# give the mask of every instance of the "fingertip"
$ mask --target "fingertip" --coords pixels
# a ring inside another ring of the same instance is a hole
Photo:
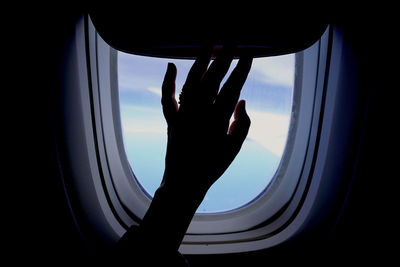
[[[246,106],[246,104],[245,100],[240,100],[237,105],[235,111],[235,119],[232,124],[229,130],[228,135],[230,136],[234,150],[238,152],[240,149],[243,143],[246,138],[249,131],[251,122],[250,118],[247,114],[245,104]]]
[[[248,125],[246,126],[249,127],[250,127],[251,121],[249,115],[247,114],[246,107],[246,101],[244,100],[242,100],[238,102],[239,107],[238,114],[238,118],[242,120],[244,124]]]
[[[235,111],[235,119],[240,118],[238,117],[243,117],[243,115],[247,116],[246,109],[246,101],[244,100],[240,100],[237,104]]]
[[[168,62],[167,69],[167,75],[168,73],[172,75],[172,74],[176,73],[176,71],[177,69],[175,64],[171,62]]]
[[[167,66],[167,70],[164,77],[163,86],[163,91],[166,89],[171,90],[169,89],[173,89],[174,85],[177,71],[175,64],[171,62],[169,62]]]
[[[246,101],[242,99],[242,100],[239,101],[238,104],[239,105],[241,109],[245,109],[246,103]]]
[[[175,64],[172,62],[168,62],[168,68],[176,68]]]

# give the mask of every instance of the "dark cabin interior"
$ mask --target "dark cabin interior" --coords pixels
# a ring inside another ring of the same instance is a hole
[[[7,92],[3,102],[5,123],[2,129],[6,134],[5,144],[6,150],[3,178],[3,203],[5,208],[2,219],[6,226],[3,246],[7,250],[3,253],[11,264],[23,262],[57,265],[66,263],[77,264],[84,262],[92,264],[98,260],[86,245],[75,225],[66,200],[58,166],[57,149],[54,139],[57,130],[54,123],[53,105],[57,105],[56,101],[59,84],[59,66],[62,61],[65,44],[73,33],[75,20],[82,10],[59,7],[55,9],[15,12],[15,19],[6,20],[2,40],[6,47],[4,53],[6,60],[3,91]],[[395,161],[398,157],[395,150],[397,121],[394,110],[397,93],[394,73],[396,62],[391,62],[397,54],[391,40],[394,34],[387,23],[379,23],[361,15],[355,19],[340,19],[333,16],[332,23],[342,28],[346,39],[354,51],[359,69],[358,77],[365,102],[369,107],[362,118],[364,126],[362,140],[350,191],[345,196],[346,204],[338,209],[341,215],[322,225],[317,225],[314,230],[290,243],[260,251],[232,254],[200,256],[187,256],[191,266],[262,266],[301,263],[313,265],[354,264],[367,263],[385,265],[396,262],[395,254],[397,250],[397,205]],[[202,29],[197,27],[185,37],[194,40],[205,38],[226,38],[219,33],[225,28],[214,25],[226,25],[216,23],[211,17]],[[164,34],[166,28],[173,28],[177,21],[185,18],[168,20],[164,14],[161,20],[168,21],[157,29]],[[243,38],[255,38],[254,31],[244,31]],[[246,27],[247,19],[242,25],[232,23],[231,27]],[[171,34],[168,40],[181,37]],[[142,29],[147,30],[151,25],[145,25]],[[211,27],[209,36],[207,29]]]

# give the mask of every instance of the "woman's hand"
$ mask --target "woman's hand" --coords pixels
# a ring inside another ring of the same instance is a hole
[[[174,64],[169,63],[162,87],[162,103],[164,116],[168,125],[168,141],[166,157],[166,166],[162,185],[177,193],[187,192],[193,194],[201,199],[214,182],[225,172],[238,153],[247,135],[250,125],[250,119],[246,113],[244,100],[238,102],[241,91],[251,67],[252,61],[251,57],[240,58],[239,62],[219,92],[220,84],[227,72],[233,59],[230,51],[222,50],[221,54],[214,61],[207,70],[211,57],[211,53],[207,53],[197,58],[189,73],[181,94],[179,108],[175,96],[175,79],[177,70]],[[229,127],[229,120],[234,112],[234,120]]]
[[[162,103],[164,116],[168,125],[168,140],[164,175],[162,183],[156,192],[149,208],[140,225],[143,243],[158,251],[177,251],[190,223],[197,209],[211,185],[224,173],[239,151],[247,135],[250,125],[250,120],[245,110],[245,101],[238,102],[241,90],[250,70],[252,61],[251,57],[241,58],[223,87],[219,90],[220,83],[228,70],[233,58],[230,52],[225,49],[221,53],[208,68],[212,53],[207,53],[197,58],[189,73],[181,94],[179,108],[175,96],[175,79],[177,71],[175,65],[170,63],[167,70],[162,87]],[[229,120],[234,112],[234,120],[229,127]]]

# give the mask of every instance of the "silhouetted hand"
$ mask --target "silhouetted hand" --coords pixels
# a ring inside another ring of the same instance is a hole
[[[184,190],[196,197],[202,198],[211,186],[227,169],[238,153],[247,135],[250,125],[250,120],[245,110],[245,104],[243,100],[238,103],[240,92],[250,70],[252,62],[252,57],[241,58],[226,82],[219,91],[220,84],[231,64],[233,57],[228,50],[223,50],[220,56],[215,59],[207,70],[211,57],[210,53],[201,56],[196,60],[189,73],[180,96],[180,104],[179,109],[175,97],[175,79],[177,70],[174,64],[169,63],[162,87],[162,102],[164,115],[168,125],[168,141],[166,159],[166,165],[163,183],[169,190],[181,192]],[[234,122],[229,127],[229,120],[234,112]]]
[[[162,87],[162,100],[163,112],[168,125],[168,140],[164,175],[162,183],[156,192],[149,208],[140,225],[140,231],[143,250],[148,246],[148,250],[154,250],[172,255],[179,247],[197,209],[211,185],[224,173],[238,153],[247,135],[250,125],[250,119],[245,110],[245,101],[238,102],[241,91],[251,67],[252,57],[241,58],[225,84],[219,89],[222,80],[228,70],[233,58],[229,50],[224,49],[208,68],[211,57],[211,51],[197,58],[189,73],[181,94],[179,108],[175,96],[175,81],[177,70],[175,64],[169,63]],[[229,121],[234,112],[234,120],[230,126]]]

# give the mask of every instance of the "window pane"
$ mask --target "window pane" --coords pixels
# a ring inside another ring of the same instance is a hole
[[[246,100],[246,107],[252,122],[248,136],[244,143],[240,152],[230,167],[224,174],[210,189],[197,212],[217,212],[231,210],[244,205],[258,196],[269,184],[277,169],[285,146],[289,125],[292,103],[294,76],[294,54],[281,56],[254,59],[252,69],[244,86],[240,98]],[[138,181],[149,195],[153,196],[161,181],[164,169],[164,161],[166,146],[166,131],[167,127],[163,116],[160,102],[161,98],[161,86],[168,62],[174,62],[178,70],[176,85],[176,99],[179,94],[193,61],[189,60],[166,59],[134,55],[118,52],[118,74],[120,105],[123,135],[125,148],[130,165]],[[238,61],[234,60],[227,77]]]

